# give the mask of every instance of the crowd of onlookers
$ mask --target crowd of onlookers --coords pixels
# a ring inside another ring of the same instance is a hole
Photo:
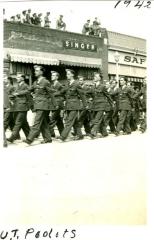
[[[45,16],[44,17],[42,13],[32,13],[31,9],[27,9],[29,10],[25,10],[20,14],[16,14],[18,15],[12,16],[11,15],[10,20],[6,20],[5,18],[5,21],[9,21],[18,23],[29,24],[44,27],[49,28],[51,27],[50,12],[46,12]],[[56,22],[56,29],[61,30],[66,30],[66,24],[63,20],[63,15],[60,15]]]
[[[50,16],[51,18],[50,12],[46,12],[45,16],[44,14],[44,17],[42,13],[32,13],[31,9],[27,9],[29,10],[25,10],[20,14],[16,14],[15,16],[11,16],[9,20],[7,19],[5,19],[5,21],[9,21],[19,23],[36,25],[37,26],[48,28],[51,28],[51,21]],[[88,35],[101,36],[101,24],[97,17],[96,16],[92,24],[89,18],[86,23],[83,25],[82,32],[83,34]],[[56,21],[56,29],[65,31],[66,29],[66,24],[63,19],[63,15],[59,15],[58,19]]]

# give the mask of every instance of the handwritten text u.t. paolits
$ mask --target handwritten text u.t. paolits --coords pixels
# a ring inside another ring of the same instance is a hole
[[[22,230],[15,228],[16,229],[6,230],[0,230],[0,239],[11,240],[25,240],[23,239],[32,240],[36,240],[34,239],[43,240],[41,239],[47,240],[51,239],[52,240],[66,240],[75,239],[77,234],[75,229],[70,229],[58,230],[52,228],[43,230],[41,228],[41,230],[33,228],[28,228],[24,230]]]

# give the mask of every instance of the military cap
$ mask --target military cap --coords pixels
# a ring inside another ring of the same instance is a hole
[[[59,78],[59,73],[56,71],[51,71],[51,74],[55,73],[55,75],[56,73]]]
[[[31,11],[31,9],[28,9],[28,11]]]
[[[39,70],[44,71],[44,70],[43,66],[38,65],[34,65],[35,67],[34,68],[35,70]]]
[[[66,69],[66,72],[69,72],[73,74],[74,76],[75,72],[75,71],[71,69]]]
[[[22,13],[26,13],[26,10],[25,10],[23,11],[22,12]]]
[[[11,16],[11,19],[14,19],[15,17],[16,16]]]
[[[84,76],[82,75],[78,75],[78,79],[83,78],[84,80]]]
[[[63,15],[60,15],[60,17],[63,17]]]
[[[47,14],[50,14],[50,12],[47,12]]]

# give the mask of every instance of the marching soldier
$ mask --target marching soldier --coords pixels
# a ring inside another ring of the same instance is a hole
[[[56,110],[52,103],[51,106],[53,106],[49,109],[52,111],[52,116],[51,116],[49,125],[50,127],[51,136],[55,136],[54,129],[55,126],[57,126],[60,136],[64,128],[63,120],[61,114],[61,110],[62,112],[64,105],[63,107],[64,98],[62,94],[61,93],[62,88],[63,88],[62,84],[58,81],[59,77],[59,73],[55,71],[51,71],[51,81],[53,82],[52,87],[53,94],[57,103],[58,107]]]
[[[49,113],[51,100],[49,99],[52,99],[52,103],[57,107],[57,105],[52,94],[51,89],[50,82],[44,77],[43,76],[43,67],[39,66],[35,66],[34,71],[35,69],[35,75],[37,78],[32,87],[31,90],[34,91],[34,109],[36,112],[36,113],[33,126],[32,126],[29,134],[24,142],[25,142],[30,145],[39,134],[41,131],[44,141],[44,143],[48,143],[52,142],[51,136],[50,133],[48,121],[48,117]]]
[[[82,128],[83,125],[84,127],[84,129],[87,136],[89,136],[91,132],[90,122],[91,118],[90,112],[91,106],[91,98],[92,100],[91,93],[91,89],[89,85],[85,83],[84,78],[83,76],[78,76],[79,83],[84,92],[85,95],[88,108],[89,109],[85,109],[83,106],[82,101],[80,101],[81,103],[81,109],[79,119],[80,128]]]
[[[92,137],[96,137],[97,133],[97,132],[101,132],[102,136],[107,136],[108,134],[106,129],[109,119],[111,113],[110,112],[112,109],[113,102],[109,94],[105,85],[103,83],[102,85],[100,73],[95,73],[94,78],[95,86],[93,92],[93,102],[92,109],[93,113],[92,126],[91,133]]]
[[[24,76],[23,74],[18,72],[17,75],[17,85],[12,94],[14,98],[13,99],[13,107],[15,122],[14,126],[12,130],[12,134],[11,135],[7,140],[12,143],[15,139],[16,140],[19,135],[20,130],[22,129],[26,137],[28,136],[30,128],[28,123],[27,120],[27,112],[29,109],[27,101],[27,96],[29,92],[29,90],[28,86],[24,81]]]
[[[65,107],[67,115],[66,119],[65,120],[65,126],[63,131],[62,131],[60,139],[63,141],[68,137],[69,132],[70,132],[72,127],[74,127],[75,130],[76,128],[76,133],[77,135],[76,140],[83,139],[83,138],[81,130],[78,119],[78,114],[81,109],[80,99],[82,100],[84,108],[88,107],[87,106],[86,103],[86,99],[83,91],[81,87],[78,82],[74,78],[74,71],[70,69],[66,69],[68,84],[62,91],[64,94],[66,100]]]
[[[118,92],[118,96],[119,106],[118,105],[119,113],[119,119],[116,130],[116,135],[117,137],[120,133],[120,131],[125,129],[125,134],[131,134],[130,121],[132,105],[132,90],[128,87],[126,83],[126,79],[122,78],[120,80],[120,87],[117,92]]]
[[[49,18],[50,14],[50,12],[47,12],[45,17],[44,18],[44,27],[49,28],[50,28],[50,26],[51,22]]]
[[[146,104],[147,96],[147,92],[146,79],[144,79],[142,88],[141,89],[141,95],[140,93],[141,97],[141,105],[143,118],[140,126],[140,130],[143,134],[145,132],[147,127],[146,118],[146,106],[147,102]]]

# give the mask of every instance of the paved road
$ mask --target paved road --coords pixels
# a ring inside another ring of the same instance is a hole
[[[118,137],[110,136],[106,138],[99,138],[94,140],[86,139],[80,141],[61,143],[57,139],[51,144],[38,144],[40,139],[35,142],[33,146],[25,148],[25,144],[17,141],[6,149],[3,149],[3,164],[1,172],[2,195],[0,207],[1,217],[3,224],[7,223],[34,224],[99,224],[126,224],[137,225],[146,223],[146,164],[145,151],[146,135],[136,132],[131,135]]]

